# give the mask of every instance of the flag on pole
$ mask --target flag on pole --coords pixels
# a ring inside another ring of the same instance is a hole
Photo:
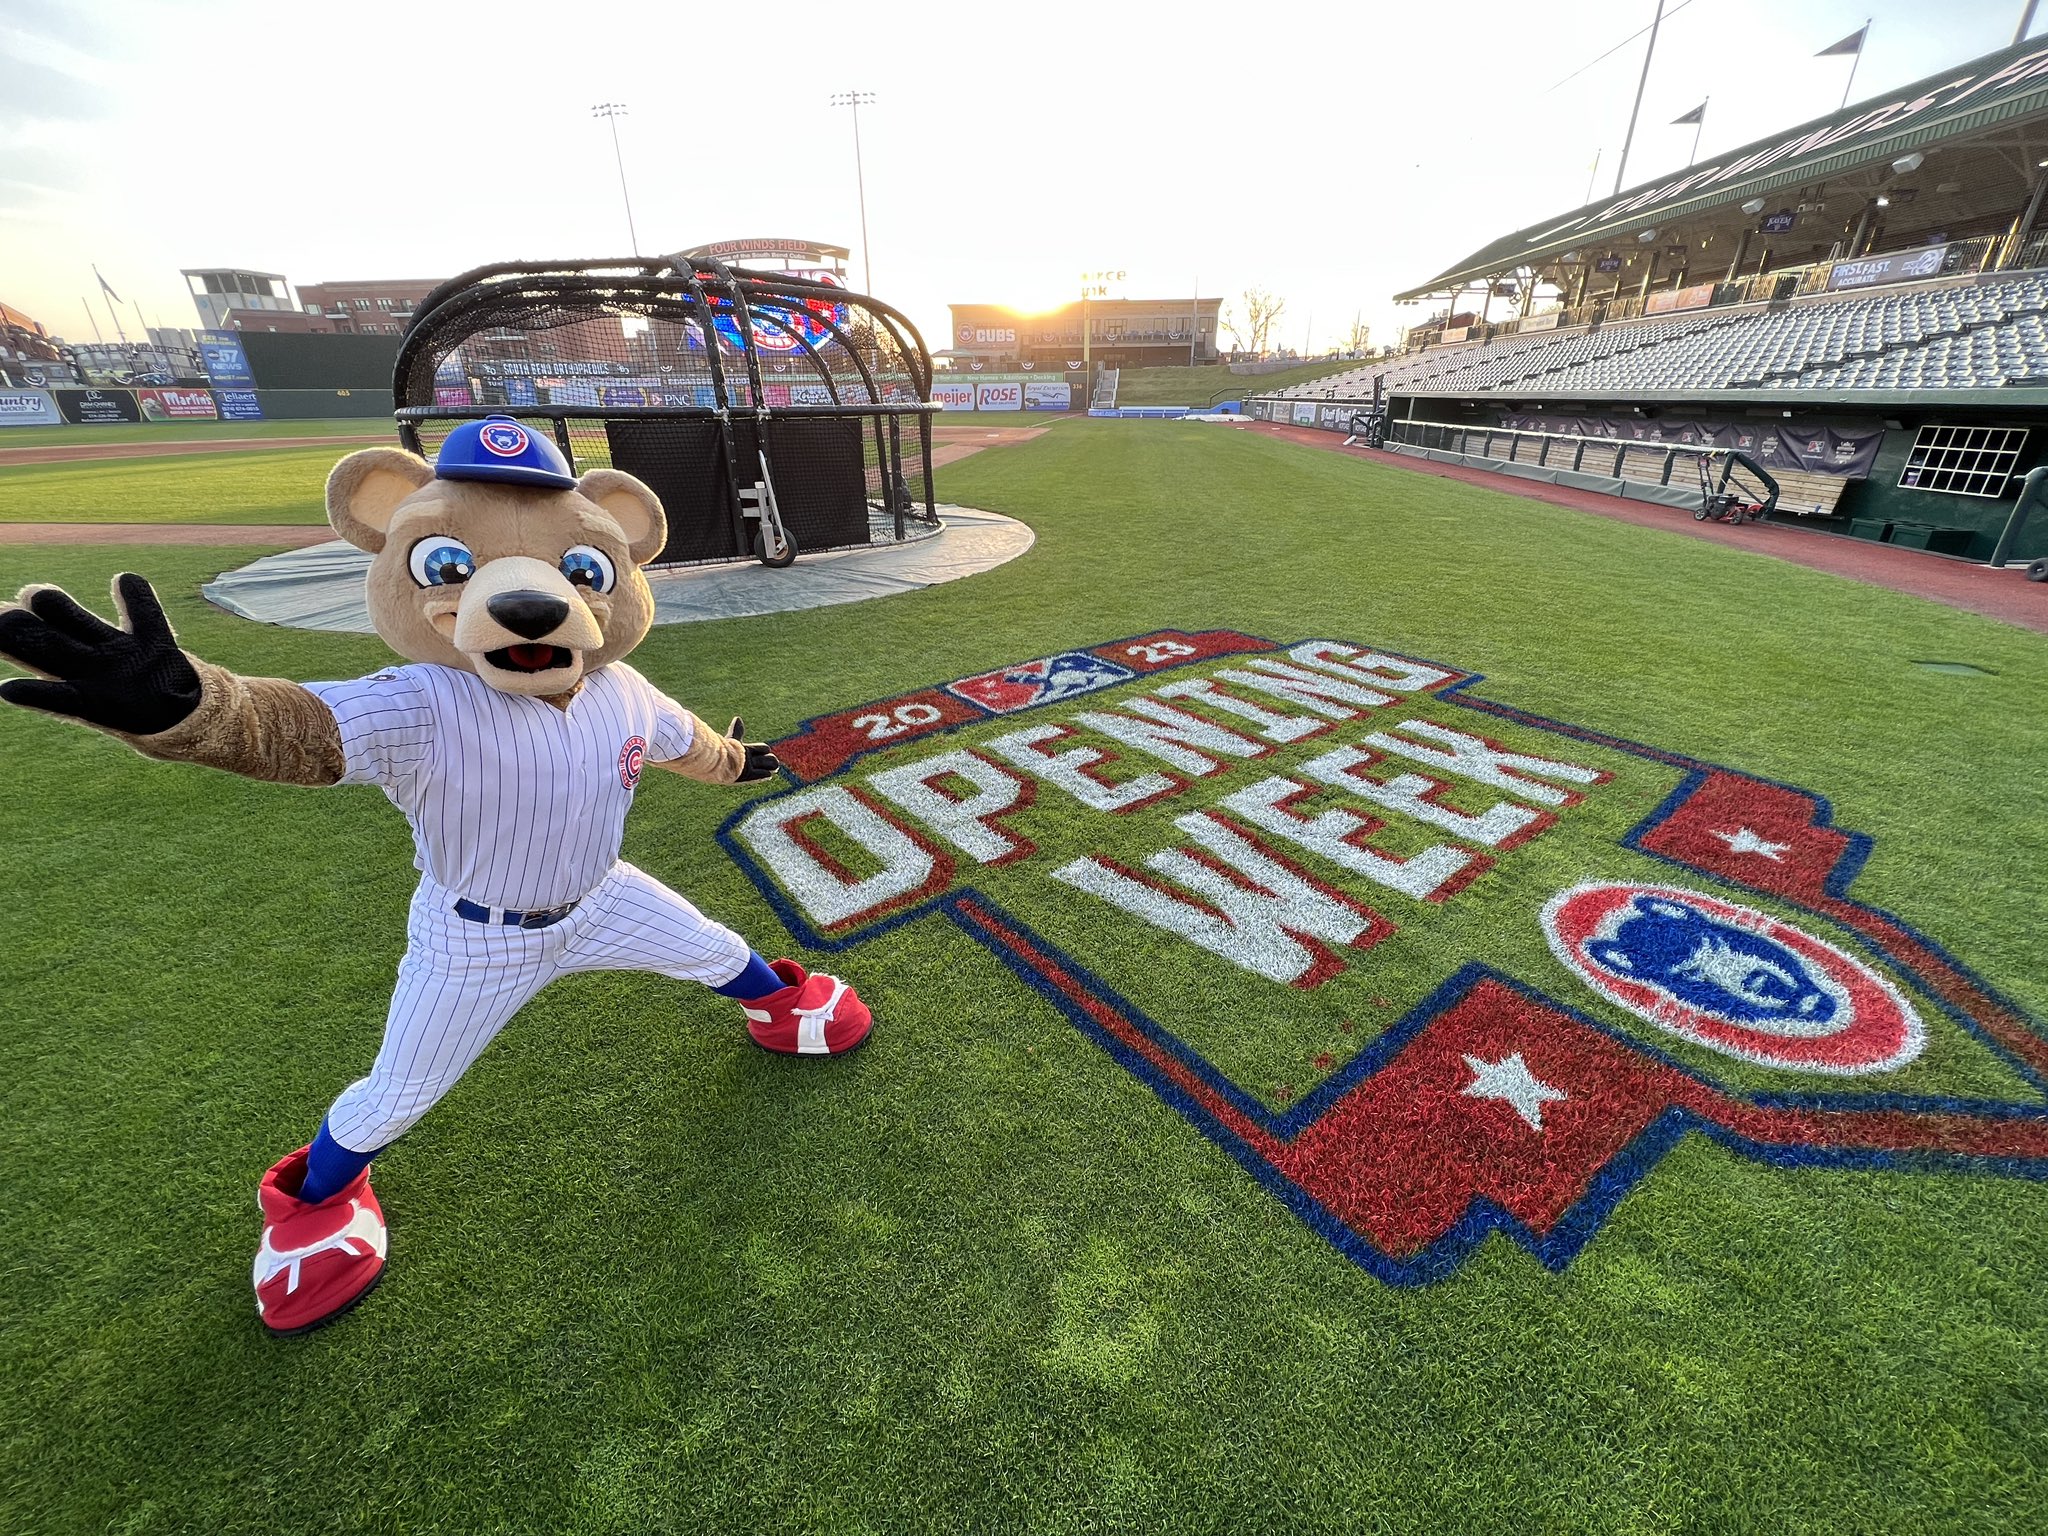
[[[1859,56],[1870,24],[1866,22],[1865,26],[1834,44],[1819,51],[1814,57],[1841,56]]]
[[[114,291],[103,276],[98,271],[95,263],[93,269],[102,291],[116,302],[123,302],[119,294]]]
[[[1673,126],[1702,124],[1707,106],[1707,101],[1703,100],[1699,105],[1687,113],[1671,121]]]

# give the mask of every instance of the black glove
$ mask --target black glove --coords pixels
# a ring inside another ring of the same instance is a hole
[[[58,588],[45,588],[32,593],[25,607],[0,611],[0,655],[55,679],[11,679],[0,683],[0,699],[129,734],[150,736],[184,721],[201,703],[201,678],[177,645],[154,591],[142,576],[126,572],[115,579],[115,599],[127,627],[118,629],[95,616]]]
[[[781,764],[770,747],[764,743],[741,741],[745,751],[745,761],[736,783],[752,783],[768,779],[780,772]],[[740,717],[734,717],[726,735],[737,740],[744,736],[744,720]]]

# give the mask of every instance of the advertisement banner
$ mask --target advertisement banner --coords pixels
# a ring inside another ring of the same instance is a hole
[[[981,328],[967,325],[957,327],[957,340],[964,345],[1015,345],[1017,338],[1015,327]]]
[[[789,387],[789,403],[793,405],[824,406],[834,404],[831,388],[823,384],[794,384]]]
[[[52,390],[63,419],[70,424],[108,424],[135,423],[141,420],[140,409],[133,391],[124,389],[73,389]]]
[[[527,378],[511,378],[503,381],[501,386],[506,404],[517,407],[538,405],[538,393],[534,380]]]
[[[465,383],[456,385],[435,385],[434,390],[434,404],[438,407],[467,407],[476,403],[469,385]]]
[[[1646,313],[1661,313],[1686,310],[1706,306],[1711,302],[1716,285],[1711,282],[1654,293],[1649,296],[1644,306]]]
[[[1064,411],[1071,408],[1072,387],[1063,379],[1028,381],[1024,386],[1024,409],[1032,411]]]
[[[144,420],[155,421],[201,419],[214,421],[219,415],[212,393],[204,389],[145,388],[137,391],[140,414]]]
[[[771,408],[787,406],[791,403],[791,387],[786,383],[769,382],[763,385],[763,403]]]
[[[1796,223],[1796,214],[1790,210],[1782,210],[1764,217],[1760,226],[1760,232],[1766,234],[1779,234],[1791,232]]]
[[[1615,256],[1604,256],[1597,259],[1595,263],[1595,271],[1599,273],[1618,273],[1622,268],[1622,258]]]
[[[1562,317],[1562,310],[1554,310],[1531,316],[1523,320],[1518,329],[1518,333],[1526,333],[1551,330],[1557,327]]]
[[[61,423],[63,419],[48,390],[33,389],[29,390],[0,390],[0,426],[53,425]]]
[[[1850,478],[1867,478],[1872,471],[1884,434],[1883,428],[1853,430],[1794,422],[1756,424],[1683,420],[1560,416],[1531,414],[1504,414],[1499,425],[1504,429],[1659,444],[1739,450],[1767,468],[1780,467]]]
[[[1448,327],[1441,332],[1440,341],[1445,344],[1461,342],[1465,340],[1470,330],[1470,326]]]
[[[1942,272],[1948,248],[1945,244],[1914,251],[1852,261],[1839,261],[1832,267],[1827,286],[1828,292],[1931,277]]]
[[[972,411],[975,406],[975,385],[973,381],[940,381],[933,384],[931,395],[932,401],[946,411]]]
[[[209,382],[216,386],[252,388],[255,382],[239,336],[231,331],[202,330],[198,334],[200,361]]]
[[[228,420],[264,420],[264,412],[258,395],[254,390],[216,389],[214,393],[221,419]]]
[[[986,411],[1019,411],[1023,405],[1023,385],[1016,382],[996,380],[982,380],[976,384],[976,409]]]
[[[601,404],[608,407],[642,407],[648,404],[645,389],[636,385],[601,385],[600,390]]]
[[[1312,402],[1303,401],[1294,403],[1292,410],[1292,420],[1294,425],[1311,426],[1315,424],[1318,407]]]

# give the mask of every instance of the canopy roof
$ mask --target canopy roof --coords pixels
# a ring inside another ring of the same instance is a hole
[[[1781,195],[1918,151],[1961,143],[1990,129],[2048,115],[2048,50],[2037,38],[1948,69],[1906,86],[1727,152],[1702,165],[1630,189],[1501,238],[1396,299],[1413,299],[1597,246],[1633,246],[1641,233],[1718,211],[1725,217],[1744,201]]]

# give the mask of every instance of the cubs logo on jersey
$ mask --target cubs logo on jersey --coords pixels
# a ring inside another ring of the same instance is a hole
[[[720,840],[805,945],[838,950],[915,921],[953,922],[1192,1129],[1216,1143],[1341,1253],[1392,1283],[1445,1276],[1493,1232],[1562,1269],[1669,1149],[1691,1135],[1770,1167],[1929,1169],[1975,1176],[2048,1177],[2048,1034],[2037,1020],[1904,921],[1849,894],[1870,849],[1817,794],[1482,698],[1473,673],[1347,640],[1272,642],[1230,631],[1168,631],[1077,649],[823,716],[774,746],[797,784],[736,812]]]
[[[641,777],[647,745],[646,738],[636,734],[628,739],[621,747],[618,760],[618,771],[621,785],[629,790],[635,788]]]
[[[946,684],[947,690],[995,714],[1005,714],[1104,688],[1131,678],[1131,670],[1085,651],[1072,651]]]

